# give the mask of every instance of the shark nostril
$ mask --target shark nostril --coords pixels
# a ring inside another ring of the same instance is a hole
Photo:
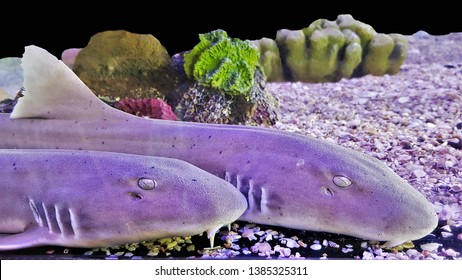
[[[138,186],[142,189],[146,190],[150,190],[154,189],[157,185],[157,182],[155,180],[148,178],[140,178],[138,181]]]
[[[351,186],[352,184],[351,180],[348,178],[344,176],[340,175],[335,175],[333,178],[333,182],[337,187],[342,188],[347,188]]]
[[[326,195],[329,196],[333,196],[334,194],[330,188],[326,187],[321,187],[321,192]]]
[[[139,194],[134,192],[128,192],[128,194],[129,198],[133,201],[139,201],[143,199],[142,195]]]

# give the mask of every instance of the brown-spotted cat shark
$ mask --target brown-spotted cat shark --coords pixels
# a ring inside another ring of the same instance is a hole
[[[0,149],[0,243],[0,250],[9,250],[48,245],[95,248],[112,246],[158,239],[166,237],[189,236],[200,234],[206,231],[213,247],[213,235],[221,227],[235,221],[247,208],[245,197],[231,184],[182,160],[160,157],[96,151],[53,149]]]
[[[420,239],[434,230],[438,221],[433,205],[418,191],[390,169],[386,164],[366,154],[331,143],[299,134],[280,131],[270,128],[247,126],[208,124],[147,119],[122,112],[109,106],[96,97],[88,87],[62,62],[45,50],[35,46],[27,46],[22,59],[25,91],[11,114],[0,115],[0,149],[66,149],[104,151],[165,157],[181,159],[233,184],[248,200],[248,208],[238,220],[305,230],[330,232],[348,235],[367,240],[385,241],[384,246],[394,246],[410,240]]]

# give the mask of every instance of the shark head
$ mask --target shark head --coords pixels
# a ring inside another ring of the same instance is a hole
[[[153,240],[164,237],[185,236],[191,236],[207,232],[208,237],[212,238],[218,229],[237,220],[247,207],[247,203],[244,197],[235,187],[223,180],[207,172],[181,160],[156,157],[125,154],[107,160],[112,161],[107,168],[101,168],[93,175],[102,179],[96,191],[87,190],[95,195],[86,195],[83,199],[86,207],[80,206],[81,219],[75,219],[75,231],[82,234],[79,245],[89,247],[104,244],[119,244],[149,240]],[[93,240],[98,240],[98,244],[92,244]]]
[[[273,210],[267,219],[282,219],[286,224],[289,220],[294,228],[307,229],[344,234],[370,240],[387,242],[385,246],[390,247],[409,241],[419,239],[430,233],[436,228],[438,220],[434,207],[421,193],[398,175],[383,162],[364,153],[315,139],[303,137],[284,135],[284,144],[294,150],[286,151],[287,157],[280,157],[275,169],[282,168],[286,169],[286,175],[283,179],[273,178],[266,178],[266,180],[280,181],[282,190],[267,195],[265,199],[267,209]],[[279,195],[284,192],[293,192],[298,194],[288,200]],[[311,141],[308,146],[305,141]]]

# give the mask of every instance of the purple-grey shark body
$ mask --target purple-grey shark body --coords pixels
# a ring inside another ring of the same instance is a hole
[[[105,247],[168,237],[197,235],[206,231],[211,236],[222,226],[235,221],[247,209],[247,203],[243,195],[233,186],[225,181],[181,160],[158,157],[109,152],[68,150],[16,149],[0,149],[0,251],[45,245],[55,245],[77,247]]]
[[[268,128],[233,125],[221,125],[146,119],[118,111],[98,99],[91,91],[68,67],[44,50],[30,45],[26,50],[22,61],[25,92],[11,114],[0,115],[0,149],[24,148],[31,149],[74,149],[108,151],[175,158],[181,159],[230,182],[246,196],[249,206],[239,220],[298,229],[339,233],[374,241],[387,241],[388,247],[424,237],[436,227],[438,219],[432,204],[424,196],[395,173],[384,163],[363,153],[324,141],[294,133],[290,133]]]

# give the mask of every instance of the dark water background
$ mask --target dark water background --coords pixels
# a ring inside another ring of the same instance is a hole
[[[41,2],[33,2],[25,4],[21,2],[8,1],[8,7],[2,8],[2,15],[0,19],[0,57],[21,57],[24,51],[24,46],[33,44],[46,49],[54,55],[59,57],[64,49],[75,47],[84,47],[95,33],[109,30],[122,29],[135,33],[152,34],[164,45],[170,55],[191,49],[198,41],[198,34],[220,29],[227,31],[230,37],[253,40],[265,37],[274,38],[278,29],[287,29],[298,30],[306,27],[315,20],[321,18],[333,20],[340,14],[351,14],[355,19],[371,25],[378,33],[400,33],[408,36],[422,29],[433,35],[442,35],[452,32],[462,32],[462,23],[460,19],[460,9],[452,7],[448,4],[431,2],[414,4],[396,3],[382,3],[354,4],[350,1],[335,3],[318,1],[312,5],[308,2],[291,1],[265,2],[217,2],[213,4],[205,4],[193,1],[184,3],[175,1],[149,3],[133,1],[116,3],[112,2],[102,5],[90,5],[79,2],[64,2],[57,5]],[[23,14],[25,8],[35,12]]]

